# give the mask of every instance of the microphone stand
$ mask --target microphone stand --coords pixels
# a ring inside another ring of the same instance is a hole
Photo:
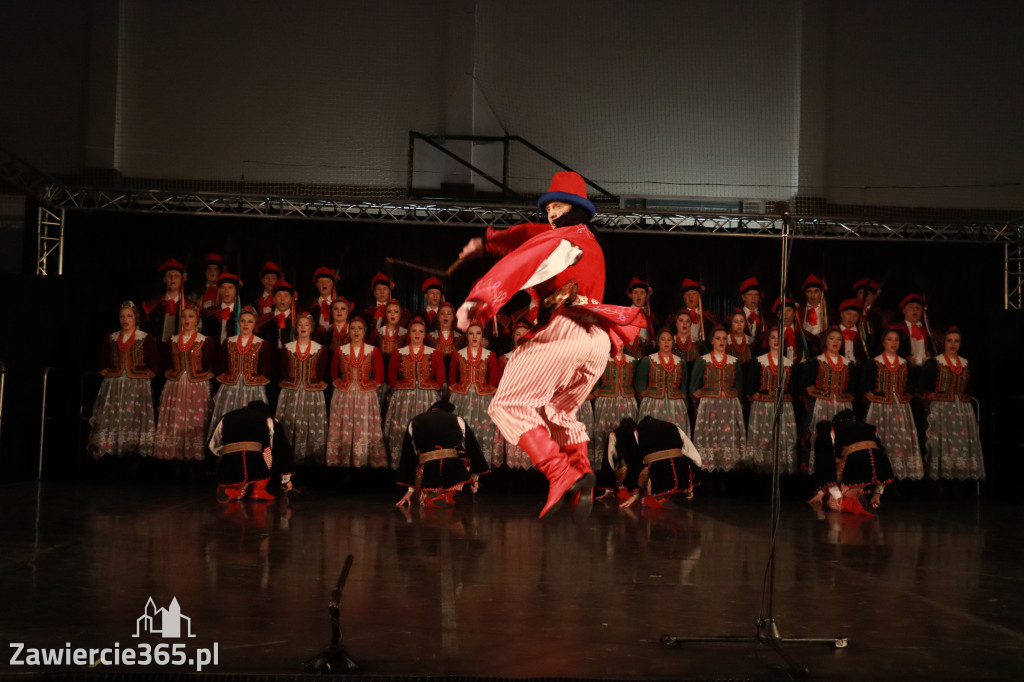
[[[703,642],[722,643],[749,642],[770,647],[786,664],[788,674],[794,679],[806,679],[809,672],[782,648],[783,643],[825,644],[841,648],[848,646],[848,639],[843,636],[824,638],[790,638],[781,636],[774,614],[775,551],[777,531],[781,510],[779,479],[782,442],[780,435],[781,417],[784,403],[785,387],[784,345],[780,327],[777,354],[778,379],[775,393],[773,427],[773,456],[771,476],[771,500],[769,546],[762,595],[761,611],[755,622],[756,630],[752,641],[749,635],[715,635],[693,636],[664,635],[659,639],[664,646],[676,647],[685,642]],[[779,202],[782,226],[781,237],[780,309],[784,311],[787,285],[787,276],[791,244],[791,214],[787,202]]]

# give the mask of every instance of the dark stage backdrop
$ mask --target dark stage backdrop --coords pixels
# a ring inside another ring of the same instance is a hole
[[[370,278],[382,270],[396,282],[395,296],[412,310],[422,305],[419,286],[427,275],[383,262],[386,255],[441,268],[449,266],[467,240],[482,233],[481,228],[429,225],[366,225],[328,221],[88,213],[74,213],[67,219],[64,277],[5,279],[25,318],[17,322],[8,316],[0,337],[0,356],[9,370],[0,459],[7,478],[32,475],[38,453],[39,407],[43,369],[51,365],[62,369],[51,374],[50,423],[47,428],[47,471],[76,470],[78,438],[76,429],[82,372],[97,369],[101,336],[116,330],[119,302],[130,298],[138,303],[163,291],[156,266],[169,256],[181,260],[189,270],[188,290],[203,286],[202,257],[211,250],[225,254],[231,271],[241,274],[244,284],[242,298],[247,303],[261,292],[257,270],[266,259],[275,260],[298,289],[300,304],[316,296],[310,277],[318,265],[336,267],[341,274],[338,291],[361,307],[371,301]],[[790,292],[799,300],[799,285],[809,272],[824,277],[829,286],[826,297],[833,306],[849,295],[852,282],[867,275],[884,283],[879,305],[890,312],[908,291],[924,293],[930,302],[928,312],[935,331],[954,323],[964,331],[963,353],[976,367],[976,391],[982,406],[981,428],[992,489],[1008,491],[1020,471],[1021,440],[1013,427],[1021,411],[1024,375],[1017,353],[1022,336],[1021,312],[1002,310],[1003,254],[1002,246],[794,239],[790,273]],[[634,275],[653,283],[653,310],[660,320],[680,306],[679,283],[684,277],[701,278],[707,287],[706,306],[719,317],[739,304],[738,284],[755,275],[764,287],[768,306],[778,296],[779,240],[770,238],[728,236],[652,235],[602,232],[599,236],[607,261],[605,302],[628,303],[624,289]],[[459,304],[490,262],[485,259],[464,266],[448,281],[448,299]],[[87,379],[85,393],[96,389]]]

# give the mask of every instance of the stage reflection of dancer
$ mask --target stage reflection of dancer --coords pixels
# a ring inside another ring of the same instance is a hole
[[[93,456],[137,454],[147,456],[153,455],[155,427],[151,381],[160,367],[155,337],[138,328],[139,311],[133,302],[127,301],[121,304],[119,315],[121,329],[109,335],[105,343],[101,371],[103,377],[90,420],[91,429],[88,447]]]
[[[779,327],[773,327],[768,336],[769,350],[750,363],[745,371],[746,392],[752,402],[747,428],[747,444],[748,456],[756,469],[770,472],[774,457],[774,436],[777,431],[780,440],[779,473],[792,473],[796,471],[798,455],[798,440],[791,385],[793,361],[783,354],[783,369],[781,376],[783,395],[782,411],[777,430],[774,423],[776,394],[780,380],[778,361],[779,345]]]
[[[325,348],[311,339],[315,322],[309,313],[301,313],[296,321],[297,339],[285,344],[281,357],[282,378],[276,413],[276,418],[292,446],[296,464],[324,465],[327,436],[326,410],[324,392],[331,359]]]
[[[357,316],[347,326],[352,340],[339,348],[335,354],[332,373],[334,386],[334,392],[331,404],[327,450],[327,464],[331,466],[387,468],[387,455],[383,438],[377,390],[384,380],[384,364],[379,349],[365,342],[366,322]]]
[[[689,437],[690,431],[689,412],[686,398],[688,387],[688,370],[685,361],[673,353],[674,336],[670,330],[662,329],[657,336],[657,352],[640,359],[637,367],[634,385],[637,394],[641,399],[639,410],[639,419],[649,416],[675,424]]]
[[[816,423],[815,450],[817,461],[814,469],[820,487],[809,503],[813,505],[820,504],[828,494],[827,504],[831,509],[869,515],[858,498],[871,488],[870,506],[878,509],[886,483],[892,482],[893,474],[889,460],[881,446],[874,426],[856,421],[852,409],[843,409],[830,420]]]
[[[885,331],[882,341],[883,352],[867,363],[862,374],[862,386],[864,399],[870,404],[864,422],[876,426],[881,445],[885,447],[894,471],[895,479],[921,479],[924,475],[923,461],[920,450],[917,431],[910,403],[911,396],[908,384],[908,362],[898,355],[900,337],[898,331],[890,329]]]
[[[967,359],[960,356],[961,334],[958,328],[950,327],[944,336],[944,354],[927,360],[922,370],[920,390],[927,407],[926,448],[927,475],[933,479],[981,480],[986,477],[977,420],[971,405],[971,372]]]
[[[435,507],[455,504],[455,494],[467,484],[476,492],[479,476],[488,473],[488,465],[471,427],[460,417],[453,414],[455,406],[446,401],[437,401],[426,411],[410,420],[404,433],[400,462],[396,475],[397,484],[407,486],[407,491],[395,506],[410,506],[415,494],[422,493],[418,501],[421,505]]]
[[[587,225],[596,211],[586,196],[584,179],[574,172],[556,173],[549,191],[540,197],[537,206],[547,213],[548,224],[524,223],[505,230],[488,229],[486,239],[472,239],[459,256],[465,258],[486,253],[504,257],[475,285],[457,315],[459,329],[465,329],[473,322],[484,324],[519,290],[527,289],[538,304],[536,327],[521,341],[506,368],[504,378],[491,404],[490,414],[506,439],[520,445],[549,480],[549,492],[540,516],[544,517],[561,505],[564,496],[569,498],[578,519],[590,513],[595,478],[588,458],[586,429],[574,416],[607,362],[612,344],[608,334],[614,334],[616,348],[632,340],[643,322],[639,309],[602,305],[604,282],[604,258],[600,247]]]
[[[198,332],[198,311],[194,304],[186,303],[180,314],[181,329],[178,334],[172,337],[166,348],[167,382],[160,396],[160,407],[155,442],[154,457],[161,459],[203,459],[212,405],[210,387],[216,353],[213,341]]]
[[[692,499],[696,473],[702,465],[701,456],[688,437],[677,425],[648,415],[640,421],[636,428],[638,449],[623,451],[636,454],[633,458],[625,457],[626,475],[623,484],[632,494],[620,506],[629,507],[640,501],[644,507],[663,508],[673,494],[681,494],[687,499]]]
[[[385,438],[389,448],[392,469],[398,467],[404,434],[411,418],[428,410],[440,397],[439,392],[445,379],[445,370],[441,354],[423,343],[426,335],[425,322],[420,318],[414,318],[409,322],[408,344],[391,354],[388,370],[388,381],[390,392],[384,426]]]
[[[211,416],[211,425],[215,425],[223,415],[232,410],[239,409],[254,401],[266,402],[265,386],[270,382],[268,376],[271,365],[270,349],[264,341],[253,333],[256,325],[256,311],[247,305],[239,314],[238,321],[240,332],[236,335],[228,338],[221,347],[219,367],[221,372],[216,379],[221,385],[215,396],[213,412]]]
[[[232,502],[241,500],[249,492],[249,498],[256,500],[273,500],[274,496],[266,490],[271,474],[271,468],[280,473],[282,491],[287,492],[292,488],[289,444],[273,418],[271,409],[265,402],[256,400],[249,403],[246,407],[228,412],[216,423],[209,442],[210,450],[218,457],[217,470],[218,487],[217,498],[218,502]]]
[[[452,354],[449,370],[449,387],[451,395],[450,401],[455,407],[455,413],[465,421],[473,431],[486,460],[493,467],[501,466],[503,453],[496,446],[496,429],[487,411],[499,381],[499,367],[496,354],[483,347],[483,328],[478,324],[471,324],[466,332],[467,342],[466,347]]]

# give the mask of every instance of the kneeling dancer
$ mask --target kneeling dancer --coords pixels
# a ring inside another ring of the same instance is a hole
[[[272,409],[263,401],[252,401],[246,407],[234,410],[224,415],[216,425],[209,443],[210,450],[218,457],[217,470],[218,487],[217,500],[221,502],[230,502],[242,500],[251,484],[250,498],[254,500],[271,500],[276,499],[266,489],[271,473],[271,469],[276,460],[276,471],[280,472],[282,493],[291,490],[291,458],[289,454],[290,446],[274,419]]]
[[[862,505],[859,498],[868,488],[872,488],[871,507],[877,509],[886,484],[893,480],[893,471],[890,461],[881,446],[874,426],[856,421],[852,410],[846,409],[836,414],[831,423],[824,421],[818,423],[815,447],[816,457],[815,469],[820,485],[816,494],[808,502],[813,505],[820,504],[828,493],[828,507],[835,510],[867,515],[871,515]]]

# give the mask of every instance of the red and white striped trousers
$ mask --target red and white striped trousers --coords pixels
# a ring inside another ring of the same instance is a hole
[[[487,411],[506,440],[514,444],[518,442],[522,434],[540,425],[546,426],[555,442],[562,446],[586,442],[588,438],[585,426],[575,418],[576,412],[604,371],[609,357],[610,342],[606,332],[596,325],[587,330],[567,317],[556,315],[548,326],[518,346],[510,359]]]

